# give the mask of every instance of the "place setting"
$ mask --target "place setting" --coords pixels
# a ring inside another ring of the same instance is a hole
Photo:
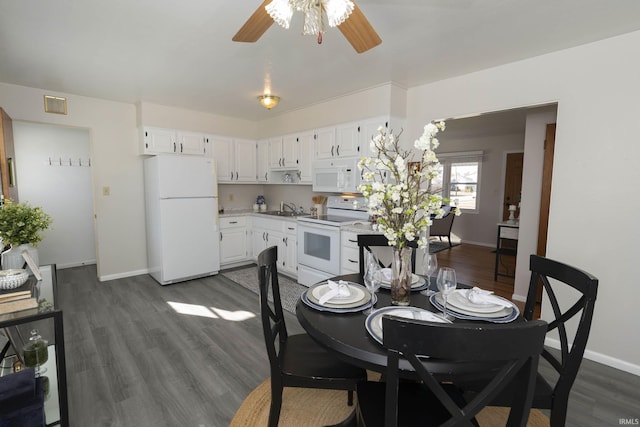
[[[362,311],[372,306],[377,300],[375,293],[370,292],[362,285],[352,282],[342,280],[336,281],[328,280],[314,285],[302,293],[301,298],[302,302],[312,308],[321,311],[325,311],[339,313],[349,313]]]
[[[437,279],[438,292],[428,298],[434,307],[443,312],[443,316],[449,319],[455,318],[467,320],[477,320],[498,323],[507,323],[516,319],[520,313],[516,305],[506,299],[493,294],[493,292],[476,287],[469,289],[458,289],[454,270],[450,268],[440,268]]]
[[[391,289],[392,273],[392,268],[379,268],[376,274],[376,278],[380,283],[380,288],[389,290]],[[411,287],[411,291],[422,291],[428,288],[428,282],[422,277],[412,272]]]

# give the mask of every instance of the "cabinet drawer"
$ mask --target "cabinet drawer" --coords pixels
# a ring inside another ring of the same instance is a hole
[[[240,217],[223,217],[219,218],[219,225],[221,229],[237,227],[245,227],[247,223],[246,222],[246,217],[242,216],[238,216]]]
[[[519,228],[511,227],[500,227],[500,238],[518,240]]]
[[[358,248],[357,239],[358,233],[347,231],[342,231],[341,234],[341,244],[343,248],[347,248],[347,247],[356,249],[356,253]]]
[[[343,245],[342,252],[342,261],[343,261],[341,266],[343,270],[349,270],[355,272],[359,272],[359,250],[356,248],[344,247]]]
[[[291,221],[285,220],[284,223],[284,232],[287,234],[296,234],[297,232],[297,224],[295,221]]]

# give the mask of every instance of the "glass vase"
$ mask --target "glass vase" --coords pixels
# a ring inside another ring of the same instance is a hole
[[[400,249],[393,247],[392,273],[391,288],[391,299],[392,305],[408,306],[410,302],[410,298],[412,277],[411,258],[413,248],[406,246]]]

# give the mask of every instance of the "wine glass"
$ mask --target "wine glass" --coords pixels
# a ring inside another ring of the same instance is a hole
[[[365,265],[365,271],[364,280],[365,286],[369,291],[371,295],[371,304],[369,308],[364,311],[364,315],[369,315],[375,311],[374,304],[374,297],[375,293],[379,288],[381,284],[379,276],[379,265],[377,260],[371,252],[368,252],[364,255],[366,256]]]
[[[451,320],[454,318],[447,313],[447,299],[450,294],[456,289],[457,284],[455,271],[453,268],[445,267],[441,267],[438,273],[437,280],[437,286],[444,300],[444,309],[443,314],[446,319]]]
[[[426,248],[423,257],[423,261],[422,265],[423,275],[427,276],[427,286],[426,290],[422,292],[424,294],[429,296],[436,292],[431,289],[431,275],[436,272],[438,266],[437,262],[437,258],[435,254],[428,254]]]

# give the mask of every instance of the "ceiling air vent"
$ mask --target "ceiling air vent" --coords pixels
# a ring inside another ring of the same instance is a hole
[[[44,95],[44,104],[45,112],[49,113],[62,114],[67,115],[67,105],[66,98]]]

